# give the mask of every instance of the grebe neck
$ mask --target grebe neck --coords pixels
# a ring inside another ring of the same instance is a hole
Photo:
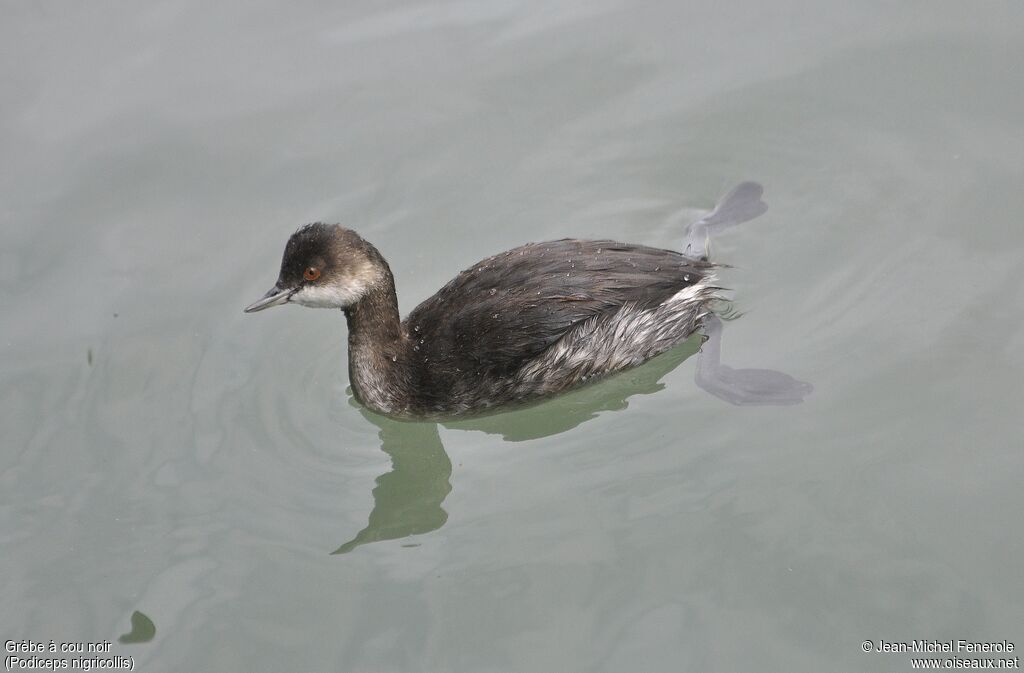
[[[409,341],[401,325],[393,277],[389,269],[385,266],[382,280],[372,288],[356,303],[344,310],[348,324],[349,360],[349,374],[353,392],[362,403],[376,411],[384,413],[400,413],[407,404],[409,375],[407,353]]]

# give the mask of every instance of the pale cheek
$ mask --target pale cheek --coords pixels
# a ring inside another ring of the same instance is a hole
[[[365,292],[365,287],[357,284],[343,285],[308,285],[291,297],[291,301],[307,307],[318,308],[346,308],[357,302]]]

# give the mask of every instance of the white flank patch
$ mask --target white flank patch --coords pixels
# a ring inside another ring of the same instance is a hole
[[[639,364],[659,353],[690,334],[707,311],[706,304],[712,298],[714,275],[708,274],[695,284],[679,291],[657,307],[640,310],[635,304],[625,304],[615,313],[596,316],[578,324],[539,357],[525,365],[517,374],[521,383],[531,388],[531,392],[561,389],[593,375],[601,375]]]
[[[717,279],[709,272],[698,282],[681,290],[664,302],[661,306],[666,306],[677,303],[689,303],[697,300],[701,300],[701,295],[707,292],[707,287]]]

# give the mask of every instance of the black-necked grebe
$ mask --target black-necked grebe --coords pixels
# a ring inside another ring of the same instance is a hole
[[[689,227],[686,253],[603,240],[563,240],[528,244],[485,259],[463,272],[400,321],[393,274],[379,251],[352,231],[335,224],[312,223],[297,230],[286,244],[278,282],[265,296],[244,310],[252,312],[287,303],[344,310],[349,327],[349,377],[356,398],[376,412],[399,417],[453,416],[549,395],[639,364],[679,344],[701,326],[717,297],[713,264],[707,260],[705,241],[712,231],[754,218],[765,210],[759,184],[743,183],[730,192],[709,215]]]

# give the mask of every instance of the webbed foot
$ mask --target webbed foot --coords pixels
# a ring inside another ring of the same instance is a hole
[[[764,189],[759,183],[747,181],[738,185],[725,195],[710,213],[688,227],[686,231],[686,245],[683,253],[692,258],[708,259],[708,240],[712,235],[716,235],[725,229],[753,219],[766,212],[767,206],[761,199]]]
[[[716,315],[706,319],[702,330],[707,339],[698,358],[695,379],[700,388],[729,403],[742,406],[763,405],[791,405],[801,403],[814,389],[810,383],[800,381],[784,373],[766,369],[734,369],[721,363],[721,342],[722,322]]]

